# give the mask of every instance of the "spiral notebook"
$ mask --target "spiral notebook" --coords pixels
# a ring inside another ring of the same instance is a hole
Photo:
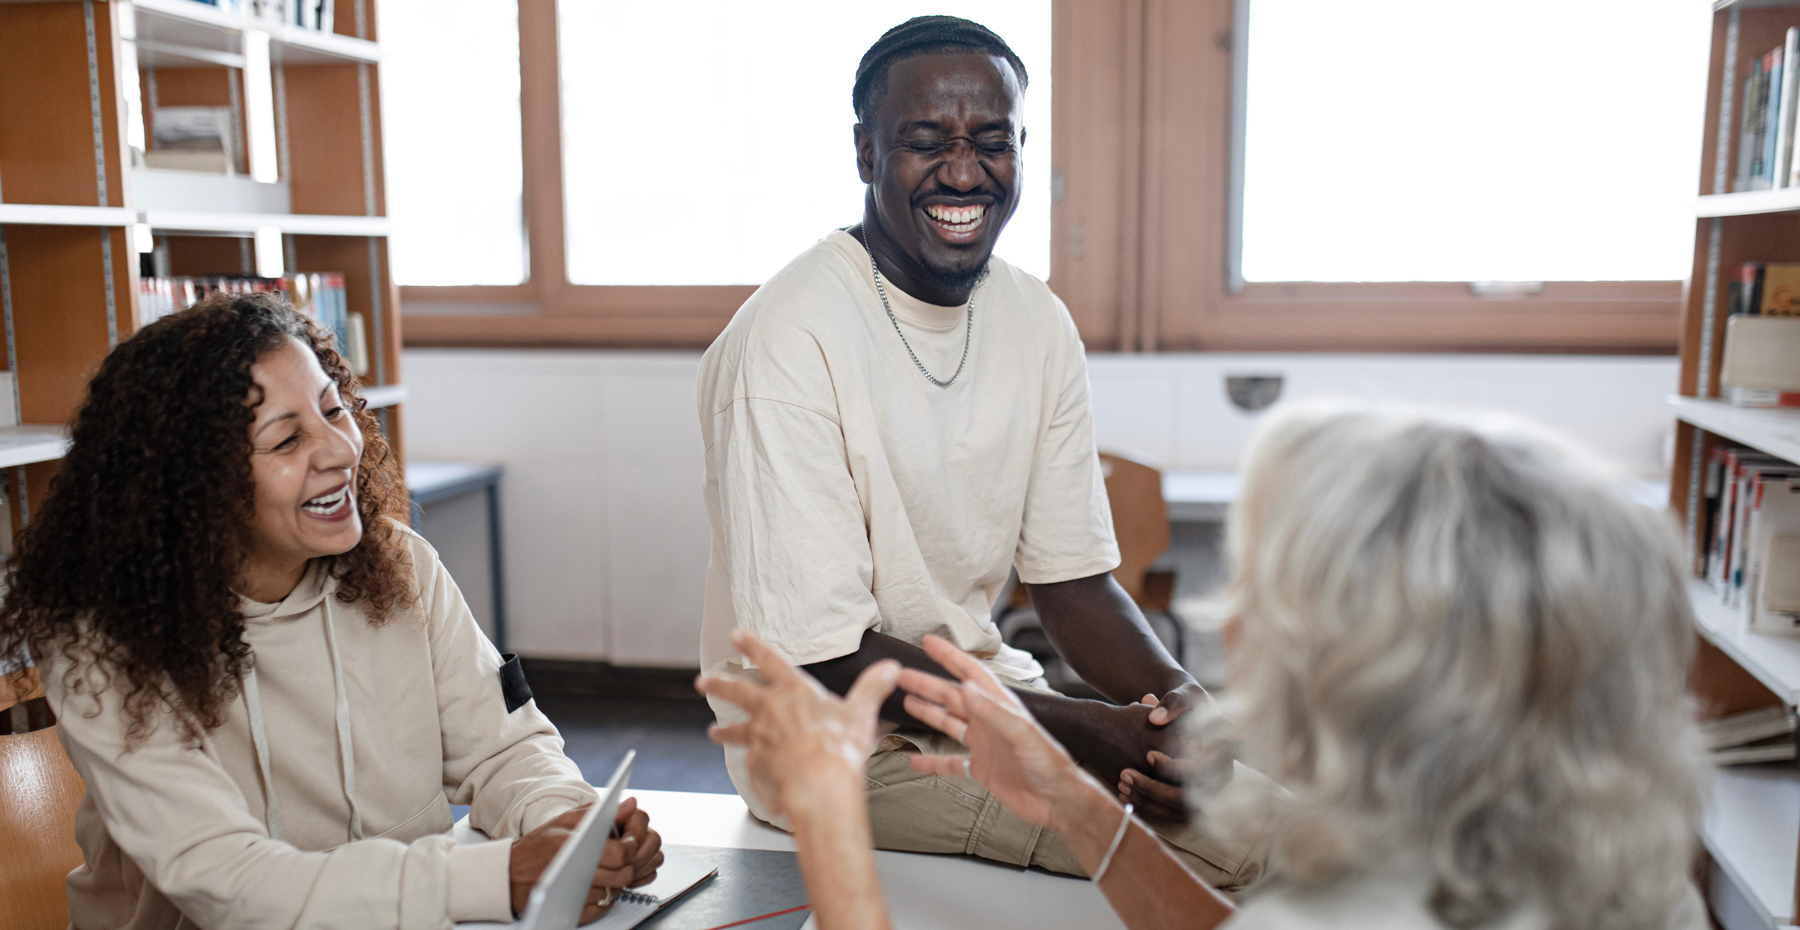
[[[589,930],[630,930],[682,897],[718,873],[718,867],[710,862],[672,857],[666,858],[653,882],[645,886],[620,892],[615,904],[600,920],[584,926]]]

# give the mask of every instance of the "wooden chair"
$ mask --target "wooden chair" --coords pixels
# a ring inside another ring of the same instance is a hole
[[[1174,571],[1151,571],[1151,566],[1167,551],[1171,538],[1167,507],[1162,491],[1162,476],[1158,469],[1120,453],[1100,452],[1099,456],[1122,564],[1112,573],[1122,587],[1145,612],[1169,613],[1173,599],[1175,576]],[[1025,585],[1014,583],[1006,605],[1008,610],[1032,606]]]
[[[86,787],[59,744],[55,725],[12,733],[10,723],[0,735],[0,930],[64,930],[69,921],[64,881],[69,872],[84,861],[74,836],[75,813]],[[18,693],[0,677],[0,720],[46,718],[35,670],[31,670],[28,685]],[[31,708],[31,714],[12,714],[14,708]]]
[[[1150,569],[1167,550],[1172,538],[1160,470],[1124,454],[1100,452],[1100,460],[1122,564],[1112,574],[1145,614],[1147,623],[1178,663],[1185,659],[1185,629],[1172,610],[1176,573]],[[1027,651],[1043,663],[1050,685],[1061,692],[1079,696],[1097,696],[1055,651],[1036,618],[1026,586],[1018,582],[1015,571],[1005,605],[996,618],[1004,641]]]

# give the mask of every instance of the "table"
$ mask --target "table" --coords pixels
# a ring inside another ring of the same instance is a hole
[[[875,855],[896,930],[1109,930],[1123,927],[1098,889],[1088,881],[1015,868],[968,857],[877,851]],[[753,818],[738,795],[628,789],[627,796],[636,797],[667,844],[793,851],[792,837]],[[456,824],[458,842],[481,841],[465,819]]]
[[[1171,471],[1162,475],[1162,489],[1170,521],[1198,523],[1223,522],[1230,504],[1236,500],[1241,490],[1241,476],[1235,472]],[[1662,509],[1668,505],[1669,482],[1656,480],[1633,480],[1626,484],[1624,490],[1631,499],[1654,509]]]
[[[1238,496],[1241,485],[1240,475],[1235,472],[1169,471],[1162,475],[1162,490],[1171,522],[1218,523],[1224,521],[1228,507]]]
[[[499,488],[503,467],[495,463],[464,463],[408,462],[405,467],[405,479],[411,499],[411,524],[416,531],[422,526],[423,506],[477,490],[484,491],[486,496],[489,539],[489,554],[492,579],[493,645],[504,653],[506,640],[503,559],[502,551]]]

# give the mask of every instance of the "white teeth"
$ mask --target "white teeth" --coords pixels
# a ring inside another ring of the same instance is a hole
[[[979,224],[985,213],[985,204],[962,208],[952,208],[939,205],[931,205],[926,208],[928,215],[938,222],[950,227],[952,231],[963,232],[972,230]]]
[[[341,510],[348,500],[349,487],[347,484],[335,492],[315,498],[304,503],[301,507],[309,513],[321,515],[331,515]]]

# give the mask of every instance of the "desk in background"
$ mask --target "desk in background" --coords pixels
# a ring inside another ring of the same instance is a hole
[[[1230,505],[1238,497],[1241,490],[1241,476],[1235,472],[1169,471],[1162,474],[1162,489],[1171,522],[1201,523],[1223,523]],[[1668,506],[1669,482],[1665,480],[1636,480],[1628,483],[1626,493],[1633,500],[1648,507],[1659,509]]]
[[[411,500],[411,526],[436,547],[459,584],[470,583],[450,563],[469,547],[441,537],[435,541],[426,529],[426,507],[482,492],[485,498],[486,542],[492,615],[490,638],[497,649],[504,652],[506,648],[503,551],[502,547],[499,490],[503,467],[494,463],[456,463],[410,462],[406,465],[406,481]]]

